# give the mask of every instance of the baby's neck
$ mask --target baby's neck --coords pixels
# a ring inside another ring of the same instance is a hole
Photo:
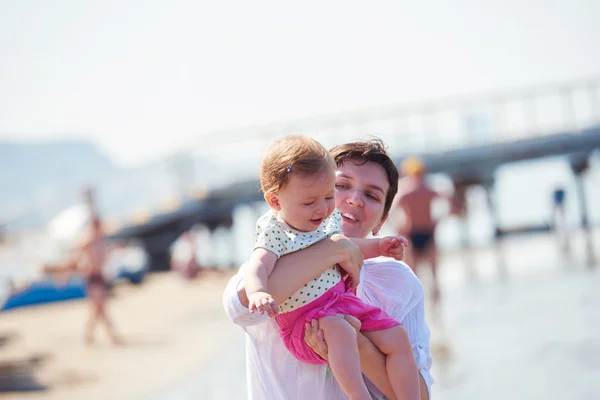
[[[277,219],[283,224],[287,227],[299,232],[307,233],[308,232],[313,232],[296,228],[283,219],[277,211],[273,211]]]

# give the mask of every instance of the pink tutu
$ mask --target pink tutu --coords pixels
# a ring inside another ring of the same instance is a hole
[[[379,308],[365,303],[356,296],[351,289],[345,287],[344,280],[340,282],[330,289],[321,297],[305,306],[288,313],[276,315],[276,321],[280,329],[280,335],[286,347],[298,360],[312,364],[326,364],[329,363],[316,353],[304,342],[305,323],[328,316],[343,315],[352,315],[361,321],[361,331],[375,331],[387,329],[401,324]]]

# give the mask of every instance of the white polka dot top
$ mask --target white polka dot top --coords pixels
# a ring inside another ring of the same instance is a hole
[[[340,212],[336,209],[329,217],[323,221],[317,230],[309,232],[297,231],[279,219],[275,213],[271,210],[259,218],[256,227],[256,239],[255,248],[263,248],[274,253],[279,257],[305,248],[336,233],[341,233],[342,220]],[[287,301],[280,305],[280,313],[286,313],[295,310],[312,302],[320,297],[328,290],[341,281],[341,274],[337,266],[333,266],[292,295]]]

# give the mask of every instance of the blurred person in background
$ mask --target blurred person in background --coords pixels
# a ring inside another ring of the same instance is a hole
[[[70,274],[77,272],[81,274],[85,282],[86,288],[86,296],[89,300],[90,308],[90,315],[85,328],[84,339],[87,345],[94,344],[94,335],[95,327],[98,322],[103,323],[113,344],[119,345],[123,343],[121,339],[116,333],[114,326],[107,312],[107,303],[110,293],[109,283],[105,277],[104,270],[110,251],[103,230],[101,220],[97,212],[92,189],[87,187],[84,191],[84,198],[87,205],[90,219],[88,231],[81,237],[79,242],[76,246],[66,268]]]
[[[356,275],[360,275],[357,296],[367,303],[381,308],[403,325],[407,331],[419,372],[420,392],[421,400],[429,399],[430,388],[433,381],[431,376],[430,331],[425,319],[423,286],[407,264],[381,257],[364,261],[360,249],[346,237],[365,238],[370,234],[377,234],[385,221],[397,190],[398,172],[380,140],[342,144],[330,150],[337,165],[335,184],[335,204],[342,216],[342,230],[345,236],[336,235],[280,258],[268,280],[268,286],[275,301],[286,299],[306,282],[338,263],[346,268],[356,268]],[[224,307],[230,319],[244,329],[246,336],[246,366],[249,398],[291,400],[296,399],[331,400],[347,398],[326,365],[312,365],[300,362],[289,353],[280,337],[277,324],[265,314],[250,313],[244,283],[245,263],[226,287],[223,297]],[[385,373],[386,357],[366,337],[357,333],[362,371],[370,378],[369,389],[375,399],[393,398],[393,391]],[[307,324],[304,339],[322,358],[327,359],[328,349],[317,321]],[[385,378],[376,381],[377,376]]]
[[[180,235],[173,245],[172,248],[170,262],[170,266],[172,270],[178,273],[185,279],[192,279],[197,277],[200,271],[200,267],[197,261],[197,245],[195,231],[191,229]]]
[[[464,207],[456,204],[453,198],[444,195],[436,191],[426,182],[425,178],[427,171],[422,161],[416,157],[406,157],[401,166],[401,172],[403,176],[399,183],[399,192],[392,206],[393,211],[402,210],[402,216],[397,216],[394,221],[398,234],[407,236],[411,244],[407,249],[407,262],[416,274],[420,265],[426,263],[431,266],[432,280],[432,293],[434,304],[439,301],[440,293],[437,274],[438,260],[435,239],[435,231],[438,221],[432,214],[432,207],[434,200],[442,198],[448,201],[453,211],[462,211]]]
[[[569,243],[567,231],[565,209],[565,204],[566,192],[563,186],[557,185],[552,193],[552,206],[551,211],[552,227],[559,243],[559,248],[566,254],[569,250]]]
[[[90,303],[90,316],[85,329],[85,340],[86,344],[90,345],[94,343],[94,333],[96,324],[99,322],[104,324],[111,340],[115,344],[122,344],[121,338],[117,335],[112,322],[107,312],[107,303],[110,293],[110,289],[109,282],[105,279],[103,268],[106,262],[109,250],[102,230],[101,219],[97,216],[93,216],[89,233],[83,239],[81,243],[76,249],[71,265],[73,270],[78,270],[81,272],[86,284],[86,295]]]

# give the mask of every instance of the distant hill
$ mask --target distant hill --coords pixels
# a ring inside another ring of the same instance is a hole
[[[83,141],[66,140],[52,142],[34,143],[24,143],[0,141],[0,220],[22,215],[34,211],[52,213],[57,209],[63,207],[66,202],[77,200],[82,186],[102,178],[115,171],[115,167],[109,158],[91,143]]]
[[[8,222],[8,231],[42,225],[67,208],[81,201],[81,190],[84,185],[95,184],[99,213],[108,218],[126,221],[139,210],[158,211],[175,198],[186,195],[193,188],[221,187],[232,182],[256,179],[260,153],[253,151],[244,152],[232,157],[210,154],[183,161],[178,165],[172,164],[168,158],[132,168],[116,168],[108,157],[90,142],[65,140],[45,143],[20,143],[0,141],[0,226]]]

